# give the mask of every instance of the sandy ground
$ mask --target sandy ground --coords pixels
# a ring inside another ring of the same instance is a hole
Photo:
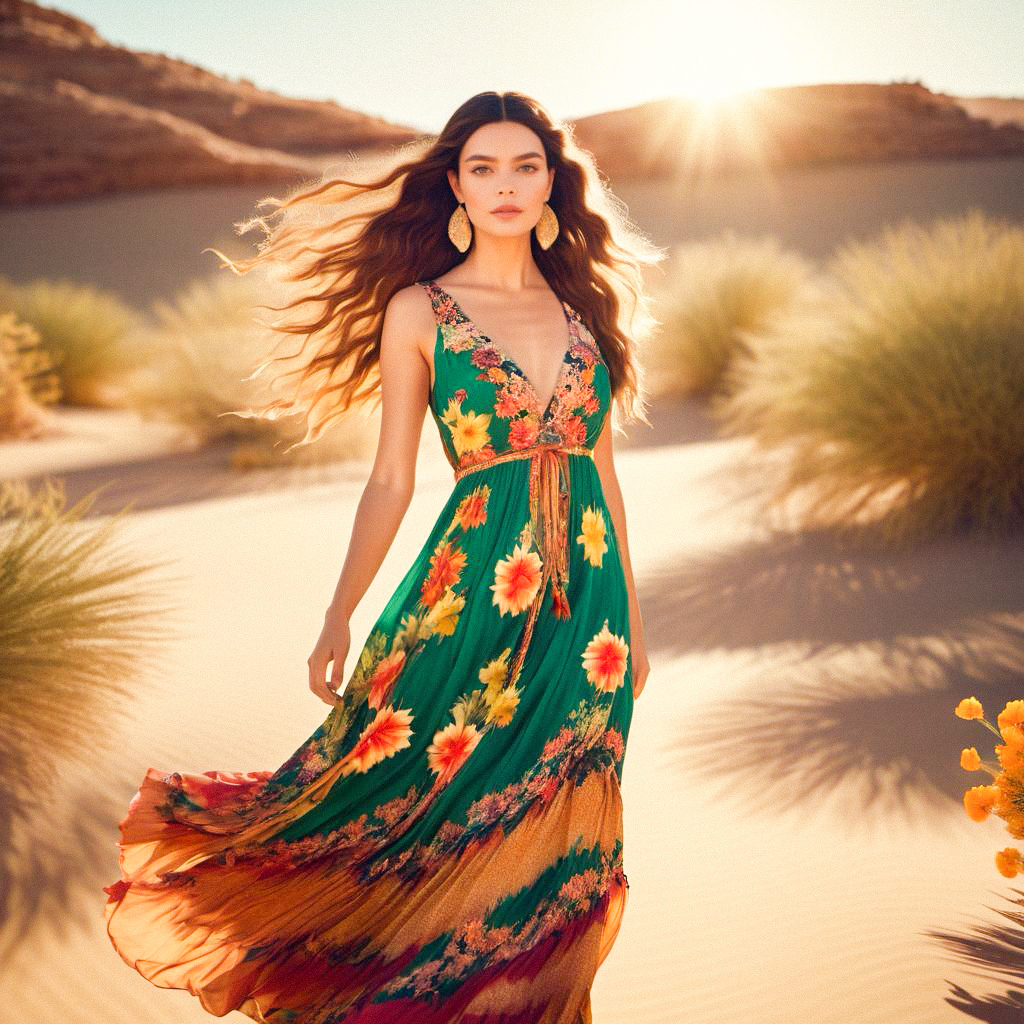
[[[703,1024],[935,1024],[960,1020],[1019,1021],[1024,1017],[1024,944],[1020,924],[1007,919],[1022,889],[996,872],[992,855],[1010,841],[999,820],[972,824],[961,807],[963,790],[984,779],[957,766],[962,746],[990,754],[987,730],[952,715],[958,700],[975,693],[993,716],[1007,699],[1024,697],[1024,542],[938,542],[895,555],[848,550],[827,537],[773,534],[735,487],[746,443],[718,438],[696,407],[654,408],[655,432],[637,430],[615,459],[627,504],[630,547],[646,618],[653,669],[633,719],[624,777],[629,903],[616,946],[598,976],[593,998],[597,1024],[699,1021]],[[210,1019],[191,994],[156,989],[121,962],[102,928],[102,886],[116,880],[115,827],[148,766],[184,770],[276,768],[322,721],[327,708],[308,692],[305,665],[342,563],[366,466],[270,486],[266,474],[230,483],[215,459],[143,448],[119,466],[64,465],[73,493],[122,470],[116,496],[144,498],[125,531],[142,556],[173,557],[185,614],[167,662],[140,677],[130,719],[82,742],[95,750],[92,766],[68,772],[28,825],[33,861],[14,896],[37,899],[0,971],[3,1019],[22,1024],[186,1024]],[[452,476],[428,420],[415,498],[388,557],[354,617],[352,659],[448,496]],[[1,475],[16,475],[18,463],[0,449]]]

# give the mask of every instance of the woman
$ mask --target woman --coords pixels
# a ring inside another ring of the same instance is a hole
[[[516,93],[483,93],[464,103],[424,154],[368,186],[332,181],[286,202],[283,209],[359,195],[365,209],[348,220],[279,225],[253,262],[277,260],[309,285],[312,320],[274,325],[282,335],[322,339],[300,374],[312,395],[265,406],[260,415],[300,407],[309,417],[305,442],[316,437],[376,372],[382,411],[378,454],[356,515],[348,555],[309,663],[309,686],[332,707],[321,727],[275,772],[162,773],[150,768],[121,825],[121,880],[105,889],[108,933],[122,957],[157,986],[189,989],[214,1016],[236,1009],[258,1021],[346,1024],[392,1021],[573,1024],[591,1020],[589,988],[617,933],[626,899],[620,785],[633,704],[649,674],[646,647],[627,549],[623,502],[613,467],[610,414],[614,394],[625,409],[639,402],[633,343],[619,321],[649,323],[638,267],[661,256],[628,226],[587,158],[533,101]],[[456,477],[453,491],[418,556],[375,623],[342,690],[351,615],[374,577],[409,504],[423,416],[429,406]],[[332,414],[315,421],[312,407],[333,393]]]

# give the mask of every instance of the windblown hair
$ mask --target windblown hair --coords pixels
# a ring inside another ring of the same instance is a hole
[[[576,144],[570,124],[554,125],[540,103],[518,92],[483,92],[462,103],[436,138],[416,141],[398,149],[401,162],[376,179],[363,182],[334,177],[301,187],[284,201],[273,196],[256,204],[278,206],[279,222],[271,226],[266,217],[255,217],[236,226],[240,235],[259,224],[267,234],[253,259],[236,261],[211,248],[234,273],[242,275],[259,267],[286,272],[278,277],[289,286],[298,285],[299,294],[283,306],[258,306],[285,315],[266,325],[273,333],[270,355],[249,377],[250,381],[276,362],[298,360],[301,365],[275,376],[270,389],[297,375],[290,397],[236,414],[270,420],[294,413],[305,415],[306,432],[299,444],[311,444],[348,409],[379,395],[380,333],[387,304],[397,291],[421,279],[439,277],[465,259],[448,238],[447,223],[457,204],[445,172],[456,171],[463,145],[480,126],[499,121],[516,121],[533,130],[541,140],[549,167],[556,169],[550,203],[558,219],[559,233],[552,247],[543,251],[531,230],[534,260],[555,294],[575,308],[595,338],[609,367],[613,398],[627,421],[647,422],[643,371],[636,349],[656,323],[643,288],[642,264],[654,265],[666,257],[628,220],[625,207],[598,172],[592,155]],[[289,355],[274,354],[291,334],[302,337],[301,347]]]

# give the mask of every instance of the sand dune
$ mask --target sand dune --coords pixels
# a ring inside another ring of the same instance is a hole
[[[624,777],[630,903],[617,944],[598,976],[593,1008],[599,1024],[632,1022],[930,1024],[960,1020],[1019,1021],[1019,960],[999,939],[1020,945],[1020,928],[1003,918],[1018,889],[994,870],[993,853],[1009,840],[999,823],[972,824],[959,803],[970,778],[957,767],[962,746],[985,746],[987,733],[951,714],[960,697],[976,693],[991,710],[1024,693],[1024,618],[1019,581],[1024,573],[1024,542],[946,541],[899,554],[849,550],[824,536],[786,536],[757,520],[740,494],[746,442],[719,438],[698,406],[657,407],[654,432],[640,431],[616,455],[629,515],[630,543],[650,635],[653,671],[633,721]],[[27,829],[36,863],[18,886],[52,895],[21,918],[22,935],[0,973],[6,1016],[39,1024],[185,1023],[209,1019],[192,996],[155,989],[120,962],[101,928],[101,885],[115,878],[115,824],[146,769],[276,768],[322,720],[327,710],[306,690],[305,663],[342,561],[362,480],[352,475],[245,493],[180,494],[136,514],[129,530],[140,550],[173,557],[188,580],[185,618],[169,669],[140,680],[138,700],[89,770],[70,772]],[[428,422],[417,494],[385,563],[354,618],[353,644],[362,640],[449,494],[451,476]],[[185,454],[169,455],[163,472],[179,484],[190,477]],[[78,465],[78,474],[118,471]]]

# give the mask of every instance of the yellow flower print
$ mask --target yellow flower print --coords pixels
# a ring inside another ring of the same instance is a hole
[[[489,702],[489,708],[487,714],[487,722],[493,721],[497,726],[502,727],[508,725],[514,717],[519,701],[521,691],[514,685],[500,689]]]
[[[577,542],[583,545],[585,558],[593,567],[601,567],[603,560],[603,554],[609,549],[605,540],[606,534],[606,527],[602,509],[589,506],[583,511],[582,524],[582,531],[577,537]]]
[[[499,657],[488,662],[479,672],[480,681],[486,684],[486,697],[491,700],[505,685],[508,675],[508,659],[512,651],[512,647],[507,647]]]
[[[450,637],[454,632],[461,611],[465,604],[465,597],[457,594],[449,587],[444,594],[431,608],[425,619],[434,632]]]
[[[460,459],[465,453],[478,450],[488,444],[491,440],[488,430],[491,418],[489,413],[462,412],[461,403],[451,398],[441,421],[446,424],[451,432],[453,443],[457,455]]]
[[[395,634],[391,648],[392,653],[400,649],[405,649],[413,646],[417,641],[423,637],[423,625],[421,617],[412,612],[402,617],[401,627]]]

